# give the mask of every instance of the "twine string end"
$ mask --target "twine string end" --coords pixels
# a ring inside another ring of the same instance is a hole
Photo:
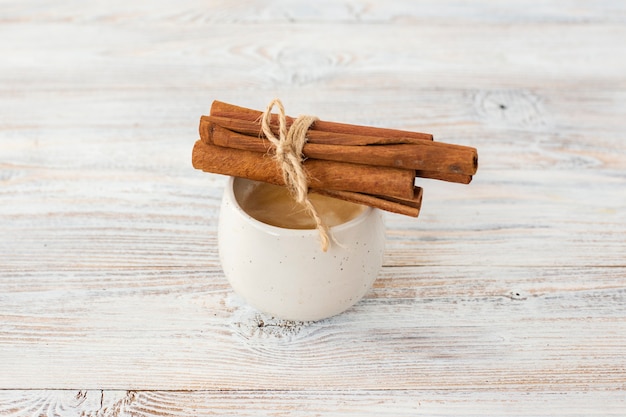
[[[275,147],[275,158],[282,171],[285,185],[295,200],[304,206],[309,214],[315,221],[317,230],[319,231],[322,251],[326,252],[330,246],[331,240],[336,241],[331,236],[330,231],[308,197],[308,178],[303,166],[304,157],[302,150],[307,140],[306,135],[309,129],[318,118],[314,116],[306,115],[297,117],[288,129],[284,106],[279,99],[273,99],[268,105],[261,118],[261,125],[263,133]],[[279,134],[277,139],[271,128],[271,112],[275,105],[278,109]]]

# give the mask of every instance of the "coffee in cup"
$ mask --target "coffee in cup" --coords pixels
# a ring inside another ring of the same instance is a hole
[[[273,226],[290,229],[316,229],[316,223],[303,205],[295,201],[289,192],[285,187],[260,182],[255,184],[244,192],[236,195],[238,202],[244,211],[259,221]],[[311,192],[308,197],[322,219],[323,223],[330,228],[347,222],[355,218],[366,208],[361,205],[344,201]]]

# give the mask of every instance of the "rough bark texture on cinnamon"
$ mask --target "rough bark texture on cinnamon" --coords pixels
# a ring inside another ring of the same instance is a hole
[[[370,136],[388,138],[401,138],[408,141],[419,140],[433,140],[433,135],[426,133],[406,131],[391,129],[332,122],[319,120],[312,126],[311,130],[315,130],[334,133],[343,133],[358,136]],[[263,112],[218,101],[214,101],[211,108],[211,115],[241,120],[245,120],[255,122],[259,120]],[[277,119],[274,114],[271,121],[277,125]],[[294,119],[288,116],[286,121],[290,124]]]
[[[421,187],[415,187],[414,198],[409,200],[397,199],[392,197],[372,195],[367,194],[333,190],[321,189],[311,189],[312,192],[351,202],[365,205],[377,208],[394,213],[406,215],[414,217],[418,217],[421,207],[423,191]]]
[[[308,143],[324,144],[347,145],[368,145],[401,144],[419,143],[431,140],[433,138],[420,133],[417,137],[406,136],[404,131],[391,130],[394,134],[391,136],[375,136],[383,133],[377,128],[355,126],[352,133],[348,133],[346,126],[354,126],[352,125],[343,125],[340,132],[321,130],[328,122],[316,121],[307,134]],[[201,116],[200,127],[200,133],[202,136],[203,131],[209,123],[216,124],[229,130],[251,136],[258,137],[261,133],[260,125],[257,121],[253,121],[237,119],[230,117],[222,117],[211,114],[210,116]],[[278,136],[278,125],[274,123],[270,126],[274,134]],[[389,129],[384,129],[384,131],[389,131]]]
[[[350,191],[376,195],[382,194],[401,199],[410,200],[414,199],[414,171],[402,169],[380,167],[331,161],[323,161],[310,159],[303,162],[309,178],[310,188]],[[198,140],[193,148],[192,161],[194,168],[213,173],[245,178],[280,185],[284,185],[282,173],[274,160],[271,156],[256,152],[221,147]]]
[[[322,144],[310,141],[303,148],[304,156],[308,158],[335,161],[411,169],[423,171],[434,171],[452,174],[473,175],[477,169],[477,151],[473,148],[456,145],[452,145],[430,141],[422,141],[411,144],[391,144],[372,146],[355,146],[340,144]],[[262,138],[235,132],[213,123],[208,123],[202,130],[202,135],[207,135],[206,140],[219,146],[265,153],[271,150],[272,146],[270,142]]]

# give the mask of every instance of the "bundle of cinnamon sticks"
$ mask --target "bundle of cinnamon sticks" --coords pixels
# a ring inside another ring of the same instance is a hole
[[[422,187],[415,187],[415,178],[419,177],[468,184],[477,170],[477,150],[471,147],[435,142],[431,134],[390,129],[346,124],[317,120],[307,132],[307,142],[303,147],[304,160],[303,164],[308,176],[310,191],[349,201],[367,205],[396,213],[417,217],[420,210],[422,198]],[[192,154],[192,163],[194,168],[213,173],[245,178],[284,186],[282,172],[272,157],[273,145],[262,135],[260,121],[262,112],[214,100],[209,116],[201,116],[199,131],[201,139],[195,143]],[[278,122],[277,115],[272,115],[271,130],[278,135]],[[288,126],[294,119],[287,116]]]

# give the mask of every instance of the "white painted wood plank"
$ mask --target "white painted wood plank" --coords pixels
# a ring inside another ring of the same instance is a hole
[[[77,416],[150,416],[155,415],[178,416],[199,416],[222,415],[251,416],[284,414],[310,416],[398,416],[421,415],[438,416],[451,415],[468,417],[473,416],[495,415],[520,416],[524,415],[543,416],[621,416],[626,405],[624,398],[614,392],[596,392],[592,393],[576,392],[517,393],[513,392],[495,393],[485,393],[463,392],[456,394],[445,391],[325,391],[293,392],[253,391],[220,392],[202,391],[185,392],[159,391],[106,391],[94,390],[42,391],[32,390],[28,391],[0,391],[0,415],[14,417],[28,415],[72,417]]]
[[[261,4],[251,1],[234,1],[209,4],[200,0],[183,0],[172,3],[163,2],[156,8],[151,2],[139,1],[129,4],[119,0],[113,0],[104,5],[91,5],[87,8],[80,2],[28,1],[4,5],[4,21],[66,22],[89,23],[97,22],[116,23],[134,22],[141,19],[151,23],[158,22],[192,25],[220,22],[229,24],[286,22],[297,23],[307,22],[344,24],[370,22],[392,24],[424,21],[441,25],[460,22],[482,23],[487,22],[507,23],[550,22],[573,23],[608,22],[623,22],[626,12],[623,3],[604,0],[591,3],[581,0],[565,0],[510,2],[505,6],[496,0],[485,0],[475,1],[470,4],[455,2],[413,2],[404,0],[374,1],[335,1],[327,0],[310,3],[295,2],[286,0],[271,0]]]
[[[184,175],[178,174],[133,172],[115,169],[101,170],[34,168],[19,167],[9,170],[0,194],[5,203],[0,208],[3,226],[0,232],[0,246],[5,254],[0,270],[55,268],[71,269],[144,267],[219,266],[215,248],[216,228],[223,178],[195,172],[188,166]],[[570,265],[625,266],[626,252],[623,237],[626,233],[626,198],[622,191],[626,186],[626,179],[621,172],[605,170],[518,170],[512,171],[486,170],[469,186],[426,183],[422,213],[418,219],[395,215],[387,216],[387,265]]]
[[[292,114],[313,113],[327,119],[431,132],[438,141],[474,146],[479,150],[479,179],[483,172],[493,169],[621,169],[626,163],[626,145],[619,135],[626,123],[620,116],[626,97],[624,92],[610,85],[582,91],[564,92],[557,88],[543,87],[531,91],[516,89],[497,90],[461,89],[452,88],[444,90],[412,88],[402,100],[394,99],[390,91],[368,92],[370,99],[380,101],[380,107],[357,105],[358,94],[350,92],[326,91],[323,96],[313,97],[307,102],[290,96],[284,100]],[[0,105],[10,121],[3,128],[3,160],[12,163],[4,169],[37,165],[64,168],[137,170],[170,174],[189,173],[190,150],[198,134],[197,130],[200,114],[207,114],[212,100],[232,95],[226,92],[201,93],[184,90],[173,93],[141,90],[121,93],[108,91],[61,93],[50,99],[50,93],[35,91],[7,99]],[[60,112],[51,116],[44,109],[29,115],[29,105],[33,102],[45,101]],[[188,101],[188,106],[162,106],[170,100]],[[272,93],[262,92],[256,105],[259,109],[265,105],[260,102]],[[111,123],[104,123],[99,115],[106,114]],[[124,100],[128,107],[119,107],[119,100]],[[576,88],[574,81],[563,88]],[[237,102],[250,102],[249,98]]]
[[[255,311],[233,295],[221,274],[182,269],[74,271],[4,274],[0,277],[3,311],[0,327],[0,351],[6,360],[0,379],[0,388],[171,389],[285,390],[360,389],[472,390],[591,391],[626,389],[626,317],[623,281],[625,268],[572,268],[388,267],[367,298],[343,315],[315,323],[280,322]]]

